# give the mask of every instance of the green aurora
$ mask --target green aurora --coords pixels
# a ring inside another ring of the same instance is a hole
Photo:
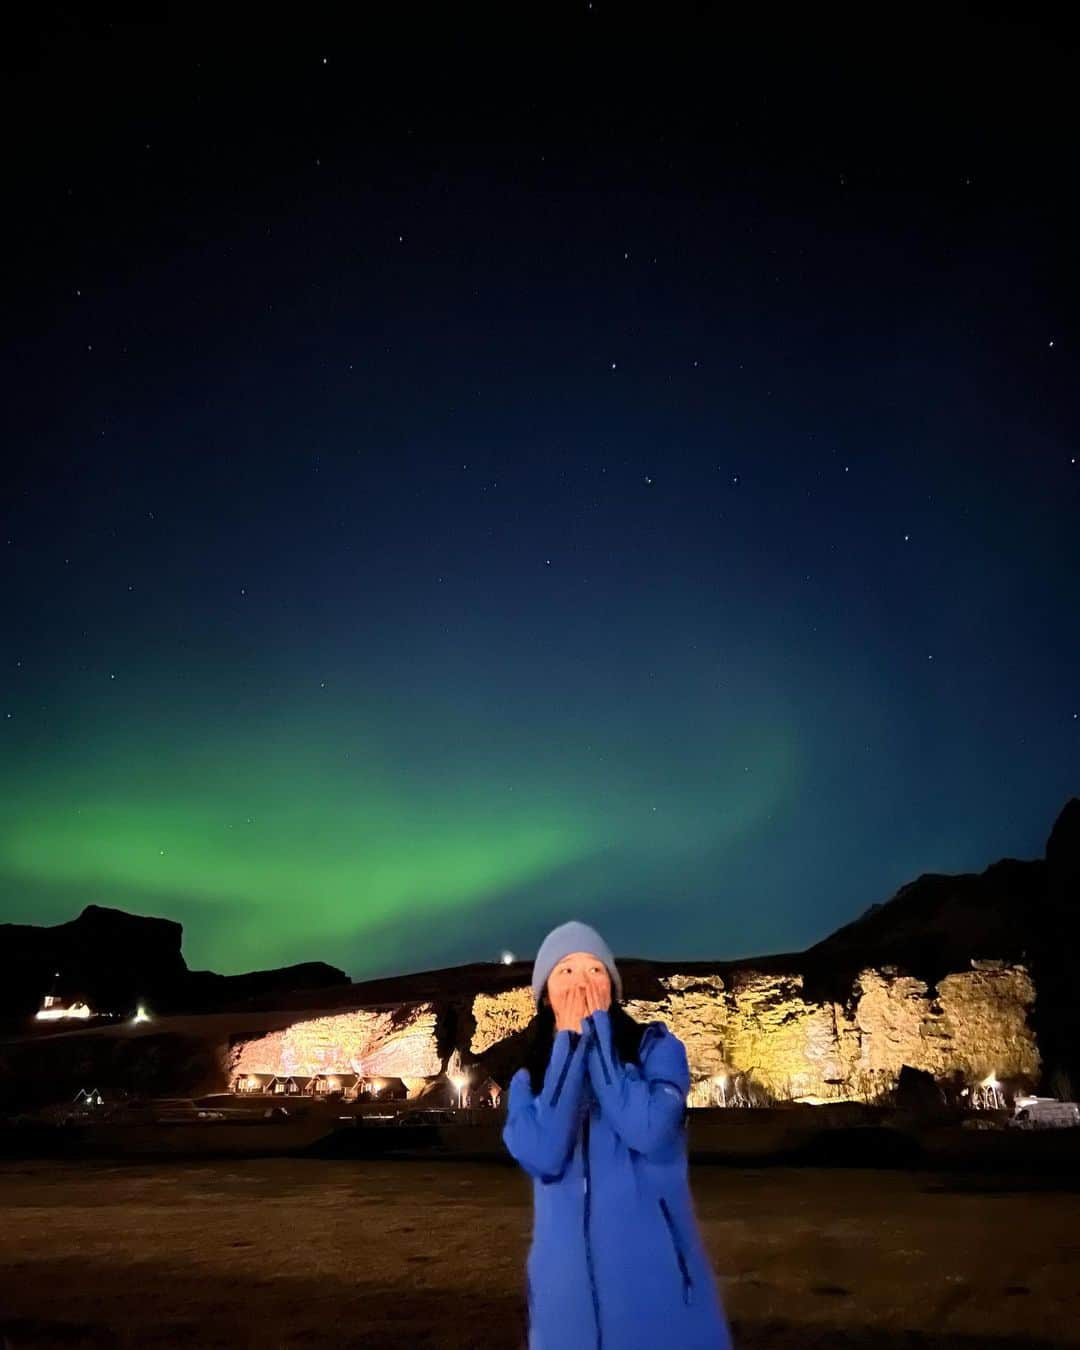
[[[184,953],[190,966],[229,973],[319,958],[342,966],[354,977],[416,966],[442,933],[468,931],[470,918],[509,904],[505,932],[521,932],[521,896],[541,908],[594,901],[613,876],[645,876],[692,853],[724,846],[759,821],[791,783],[796,764],[789,738],[728,735],[711,744],[699,739],[693,762],[683,761],[681,788],[658,790],[646,756],[655,748],[627,740],[576,748],[547,736],[538,748],[522,730],[412,702],[397,707],[371,697],[366,719],[339,707],[289,721],[269,708],[228,732],[198,734],[193,706],[179,726],[144,711],[135,730],[117,731],[108,709],[81,709],[78,736],[24,767],[0,832],[0,872],[12,920],[41,923],[66,921],[87,901],[178,919],[185,924]],[[494,959],[502,942],[486,921],[473,940],[458,939],[474,959]],[[752,784],[740,765],[750,752],[756,765]],[[738,761],[741,768],[717,775],[714,764]],[[582,881],[596,865],[606,881]]]

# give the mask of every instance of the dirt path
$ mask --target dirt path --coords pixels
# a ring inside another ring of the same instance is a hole
[[[272,1159],[247,1162],[112,1166],[35,1161],[0,1165],[0,1350],[154,1350],[161,1347],[474,1347],[516,1349],[524,1340],[521,1274],[528,1241],[531,1197],[525,1178],[512,1168],[470,1163],[385,1163]],[[1080,1232],[1076,1191],[1041,1183],[882,1171],[700,1168],[692,1176],[699,1216],[741,1350],[871,1350],[971,1350],[1080,1345]]]

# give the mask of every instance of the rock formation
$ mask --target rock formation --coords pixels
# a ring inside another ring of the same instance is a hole
[[[995,962],[944,977],[933,994],[923,981],[892,968],[861,970],[843,1002],[818,1002],[806,996],[801,973],[773,974],[743,968],[730,974],[660,976],[663,999],[627,999],[626,1011],[638,1021],[662,1020],[685,1043],[695,1084],[711,1084],[718,1076],[750,1078],[774,1098],[874,1098],[894,1087],[904,1064],[943,1077],[960,1071],[969,1082],[991,1075],[1034,1082],[1039,1072],[1039,1054],[1027,1016],[1035,995],[1030,977],[1024,967]],[[496,995],[478,995],[474,1005],[475,1031],[470,1048],[478,1056],[527,1025],[532,1016],[531,990],[525,986]],[[709,1099],[711,1087],[696,1090],[694,1099]]]
[[[238,1044],[232,1055],[232,1074],[282,1074],[355,1073],[365,1078],[380,1077],[419,1080],[437,1075],[443,1070],[436,1039],[437,1012],[431,1003],[380,1010],[358,1010],[298,1021],[283,1029]]]

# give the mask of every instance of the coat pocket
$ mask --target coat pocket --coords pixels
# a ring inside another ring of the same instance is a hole
[[[683,1283],[683,1301],[688,1304],[692,1302],[693,1284],[682,1243],[672,1215],[665,1198],[659,1197],[659,1205],[664,1219]]]

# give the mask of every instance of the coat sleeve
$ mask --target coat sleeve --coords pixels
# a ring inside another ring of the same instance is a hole
[[[565,1029],[556,1033],[543,1086],[539,1094],[533,1096],[528,1069],[522,1068],[515,1073],[509,1085],[507,1116],[502,1135],[506,1147],[527,1173],[543,1181],[555,1180],[562,1175],[576,1140],[582,1094],[587,1068],[587,1048],[584,1037]]]
[[[641,1065],[623,1065],[615,1055],[610,1016],[606,1010],[599,1010],[583,1021],[588,1047],[588,1073],[602,1113],[627,1146],[643,1154],[652,1153],[675,1141],[681,1132],[690,1084],[689,1066],[685,1047],[679,1038],[666,1031],[653,1040]]]

